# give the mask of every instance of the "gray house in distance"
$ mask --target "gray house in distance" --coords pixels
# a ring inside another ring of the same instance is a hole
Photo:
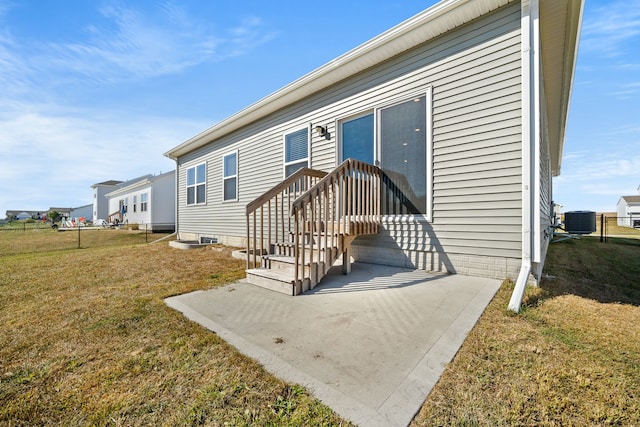
[[[108,202],[106,198],[106,194],[118,188],[122,181],[116,180],[110,180],[97,183],[92,185],[93,195],[92,222],[96,222],[98,219],[102,219],[106,220],[109,214],[108,207]]]
[[[525,284],[541,275],[550,236],[552,217],[552,176],[559,175],[583,8],[583,0],[444,0],[299,79],[168,151],[165,155],[176,161],[177,187],[177,229],[180,239],[216,238],[223,243],[247,247],[248,281],[294,295],[313,287],[339,257],[348,273],[350,260],[411,267],[430,271],[515,279],[517,284],[510,307],[517,311]]]

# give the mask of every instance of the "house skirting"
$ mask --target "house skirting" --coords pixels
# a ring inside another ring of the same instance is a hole
[[[509,279],[513,281],[517,278],[521,263],[520,259],[462,254],[445,254],[437,252],[418,251],[396,248],[365,245],[360,245],[355,242],[352,246],[352,256],[355,261],[400,267],[419,269],[434,273],[442,274],[446,273],[485,277],[499,279]]]
[[[246,239],[244,236],[242,237],[222,235],[202,233],[184,232],[178,232],[178,240],[191,241],[196,241],[200,242],[204,241],[208,241],[211,239],[215,239],[216,243],[232,247],[246,247]]]
[[[446,254],[436,251],[431,251],[404,249],[397,247],[390,247],[383,245],[372,245],[369,239],[363,239],[362,244],[358,244],[358,239],[352,243],[352,260],[367,263],[419,269],[438,274],[458,274],[499,279],[510,279],[514,282],[518,276],[521,264],[521,259],[505,257],[459,254]],[[246,247],[246,238],[237,236],[207,235],[196,233],[180,232],[179,240],[186,240],[199,241],[203,238],[215,237],[219,243],[227,246],[238,247]]]

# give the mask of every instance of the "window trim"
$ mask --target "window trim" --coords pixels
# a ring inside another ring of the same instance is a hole
[[[207,196],[207,178],[208,166],[206,161],[190,166],[185,168],[185,202],[186,206],[191,206],[206,205],[208,197]],[[200,183],[197,180],[197,168],[202,165],[204,165],[204,182]],[[197,189],[200,185],[204,185],[204,201],[200,202],[197,201]],[[190,169],[194,169],[195,181],[193,185],[188,185],[188,174]],[[188,203],[188,189],[194,187],[194,203]]]
[[[282,145],[283,149],[282,154],[283,167],[282,172],[283,179],[286,179],[287,177],[286,171],[288,166],[294,165],[306,161],[307,165],[306,167],[309,168],[311,167],[311,124],[306,124],[289,130],[283,134],[282,139]],[[302,159],[294,160],[296,161],[286,162],[286,138],[287,136],[300,131],[304,129],[308,130],[307,131],[307,157]]]
[[[375,118],[374,118],[376,150],[375,158],[379,166],[382,162],[381,155],[381,136],[380,115],[383,110],[403,103],[417,97],[425,96],[426,132],[425,150],[426,154],[425,165],[427,170],[425,174],[426,182],[426,212],[422,214],[390,215],[382,215],[384,221],[408,220],[433,222],[433,118],[433,99],[432,95],[433,91],[433,86],[428,86],[420,91],[411,92],[380,105],[375,108]]]
[[[140,212],[147,212],[148,208],[148,192],[145,192],[140,194]],[[144,197],[144,201],[143,199]]]
[[[342,143],[341,124],[345,122],[365,116],[373,113],[374,117],[374,164],[379,167],[381,164],[381,144],[382,142],[380,137],[381,127],[380,115],[382,110],[405,102],[413,98],[425,96],[426,132],[426,185],[426,212],[422,214],[392,215],[382,215],[382,219],[387,222],[392,222],[398,220],[411,220],[421,222],[425,221],[429,222],[433,222],[433,99],[433,86],[428,86],[419,90],[407,93],[366,109],[361,110],[355,114],[351,114],[341,117],[336,120],[336,127],[338,135],[337,146],[335,160],[337,166],[342,156]]]
[[[373,115],[373,146],[373,154],[374,164],[377,165],[378,161],[378,150],[377,119],[376,108],[370,108],[351,115],[340,118],[336,120],[337,145],[336,154],[336,165],[338,165],[344,161],[343,156],[343,138],[342,125],[347,122],[361,118],[369,115]]]
[[[239,181],[238,177],[239,175],[239,156],[237,148],[236,150],[223,154],[222,159],[222,199],[223,203],[232,202],[237,202],[239,199]],[[235,175],[225,176],[225,161],[227,157],[235,154]],[[233,179],[235,178],[235,198],[231,199],[225,199],[225,186],[226,180]]]

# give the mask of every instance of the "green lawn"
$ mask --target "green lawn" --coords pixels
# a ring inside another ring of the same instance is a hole
[[[260,365],[239,353],[215,335],[168,308],[162,300],[168,296],[214,287],[244,277],[244,262],[230,257],[230,249],[222,247],[183,251],[170,248],[166,242],[146,245],[144,233],[121,230],[81,231],[81,249],[77,249],[77,233],[46,230],[0,232],[0,414],[0,425],[344,425],[348,424],[301,387],[289,384],[265,372]],[[610,243],[600,243],[596,237],[551,244],[542,288],[528,290],[521,315],[510,314],[506,309],[513,284],[505,282],[414,419],[413,425],[640,425],[640,240],[610,239]]]
[[[147,246],[143,233],[120,230],[82,231],[82,249],[77,249],[77,233],[46,231],[0,232],[0,335],[4,344],[0,347],[0,425],[224,425],[338,425],[344,422],[329,409],[313,398],[301,387],[288,384],[267,373],[255,362],[243,356],[212,333],[191,322],[164,304],[165,297],[235,281],[244,275],[244,262],[231,258],[229,250],[223,248],[183,251],[171,248],[165,242]]]
[[[539,289],[529,289],[521,315],[512,315],[505,311],[513,286],[505,283],[481,318],[425,403],[414,423],[418,425],[640,425],[640,240],[610,239],[610,243],[600,243],[599,238],[589,237],[555,243],[550,246],[545,272],[547,276]]]

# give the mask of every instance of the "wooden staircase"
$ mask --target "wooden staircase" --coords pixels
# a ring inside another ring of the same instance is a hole
[[[339,258],[342,258],[343,271],[346,275],[350,270],[351,243],[359,235],[379,233],[380,219],[380,171],[377,167],[349,158],[330,173],[305,168],[298,171],[248,205],[246,210],[247,226],[247,282],[290,295],[297,295],[315,287]]]

